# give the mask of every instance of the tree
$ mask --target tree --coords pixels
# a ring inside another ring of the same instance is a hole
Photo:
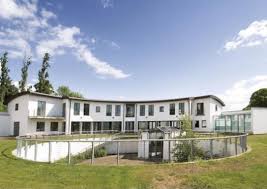
[[[7,95],[9,86],[11,86],[11,80],[9,76],[9,70],[7,66],[8,62],[8,54],[6,51],[0,59],[1,65],[0,86],[0,102],[3,103],[4,103],[5,96]]]
[[[252,108],[250,107],[267,107],[267,88],[263,88],[261,89],[260,89],[256,91],[251,95],[249,105],[245,108],[244,109],[244,110],[248,110]]]
[[[50,57],[48,53],[45,53],[44,57],[43,58],[42,66],[38,73],[38,84],[37,82],[34,86],[36,90],[36,92],[38,92],[42,93],[49,94],[53,93],[53,88],[48,79],[49,75],[48,73],[48,69],[50,66],[49,61]]]
[[[6,111],[7,98],[10,96],[17,94],[18,90],[12,83],[12,81],[9,76],[8,62],[8,54],[6,51],[0,59],[1,70],[0,79],[0,111]]]
[[[194,134],[192,128],[192,120],[189,115],[184,115],[181,120],[180,134],[181,136],[184,132],[186,135],[185,137],[190,138],[194,137]]]
[[[23,67],[21,69],[21,80],[19,82],[19,88],[20,92],[23,92],[29,89],[26,87],[27,83],[28,73],[28,69],[31,63],[31,59],[30,56],[27,60],[26,58],[26,56],[23,62]]]
[[[61,96],[75,97],[80,98],[84,98],[83,95],[77,92],[71,91],[68,86],[59,86],[57,90],[57,94]]]

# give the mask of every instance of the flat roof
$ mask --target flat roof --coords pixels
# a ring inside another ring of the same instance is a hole
[[[51,94],[44,94],[44,93],[25,91],[27,92],[22,92],[17,94],[13,96],[8,99],[8,103],[14,99],[24,95],[30,95],[47,97],[52,98],[63,99],[67,99],[83,101],[99,102],[118,103],[150,103],[161,102],[178,101],[194,99],[212,98],[213,99],[220,103],[223,106],[225,106],[224,102],[221,99],[214,95],[208,95],[192,97],[176,98],[166,99],[148,100],[112,100],[94,99],[81,98],[73,97],[62,96]]]

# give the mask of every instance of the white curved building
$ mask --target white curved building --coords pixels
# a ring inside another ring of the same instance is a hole
[[[215,117],[221,114],[222,108],[224,105],[223,101],[213,95],[171,99],[159,100],[137,101],[124,101],[108,100],[86,99],[56,96],[33,92],[24,92],[10,99],[8,106],[8,112],[10,116],[10,135],[16,135],[51,134],[61,132],[68,134],[74,132],[87,133],[111,131],[130,132],[136,132],[139,130],[149,130],[161,126],[180,127],[182,116],[189,115],[193,121],[193,130],[203,132],[209,132],[214,130]]]

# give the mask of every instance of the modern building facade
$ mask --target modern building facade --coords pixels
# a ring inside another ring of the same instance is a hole
[[[24,92],[10,99],[8,106],[8,112],[10,116],[10,135],[21,136],[25,135],[65,133],[65,134],[78,133],[125,132],[137,132],[141,130],[150,130],[158,127],[167,126],[179,128],[182,123],[181,120],[183,116],[188,115],[191,117],[193,124],[193,130],[201,132],[209,132],[214,131],[215,119],[222,113],[222,109],[224,105],[223,101],[213,95],[161,100],[135,101],[121,101],[107,100],[85,99],[70,97],[64,97],[33,92]]]

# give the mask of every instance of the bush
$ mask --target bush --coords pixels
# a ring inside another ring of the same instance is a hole
[[[4,104],[0,103],[0,112],[6,112],[7,110],[7,108]]]
[[[179,162],[183,162],[192,161],[198,159],[203,159],[205,158],[205,154],[203,150],[201,148],[197,147],[195,140],[192,145],[191,141],[182,141],[175,145],[174,150],[174,157],[175,161]],[[193,151],[192,150],[192,155],[191,152],[191,147]]]
[[[71,157],[73,163],[75,164],[80,162],[84,160],[91,159],[92,154],[92,150],[90,149],[89,149],[84,152],[80,153],[77,155]],[[100,148],[95,148],[94,155],[95,158],[107,156],[107,152],[105,148],[106,147],[98,147]]]

